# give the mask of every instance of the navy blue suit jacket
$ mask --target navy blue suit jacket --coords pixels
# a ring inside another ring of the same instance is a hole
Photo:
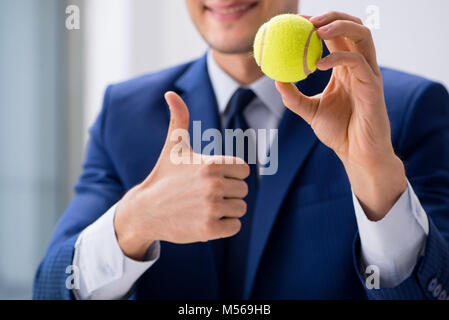
[[[364,285],[363,270],[359,270],[359,241],[350,187],[344,168],[334,152],[320,143],[309,126],[299,117],[286,109],[279,128],[279,168],[276,175],[262,177],[254,216],[245,286],[245,298],[266,299],[421,299],[435,299],[428,287],[437,284],[449,291],[449,95],[442,85],[417,77],[389,69],[382,69],[386,103],[391,123],[393,144],[396,152],[405,163],[407,176],[429,217],[430,230],[424,255],[418,262],[412,275],[397,287],[377,290],[368,290]],[[108,87],[105,95],[103,108],[92,129],[83,171],[75,189],[76,195],[59,221],[45,257],[36,274],[34,288],[34,299],[69,299],[74,297],[66,287],[66,267],[72,264],[75,242],[81,231],[96,220],[123,196],[125,192],[143,180],[151,171],[163,146],[169,122],[169,111],[162,95],[172,89],[181,94],[190,109],[190,121],[202,120],[202,129],[219,128],[217,105],[206,67],[206,57],[169,69]],[[219,299],[220,285],[220,259],[214,255],[214,241],[181,245],[162,242],[160,259],[139,279],[133,290],[132,297],[139,299]],[[297,85],[305,94],[312,95],[323,91],[330,78],[330,72],[316,72]]]

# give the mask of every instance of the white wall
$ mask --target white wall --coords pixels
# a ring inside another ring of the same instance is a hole
[[[130,69],[132,58],[131,54],[132,48],[132,30],[134,23],[131,18],[133,4],[134,0],[84,0],[84,10],[81,14],[81,29],[83,33],[85,41],[84,52],[84,66],[83,70],[84,76],[83,87],[84,97],[83,101],[84,107],[84,124],[85,140],[87,140],[87,131],[95,119],[101,107],[104,92],[107,85],[115,82],[122,81],[132,76]],[[156,0],[151,2],[156,4]],[[159,3],[165,3],[161,1]]]
[[[158,70],[196,58],[205,51],[206,45],[196,30],[189,16],[183,0],[167,0],[159,1],[137,0],[132,0],[133,6],[132,48],[131,53],[132,59],[130,72],[133,74],[140,74],[145,72]]]
[[[90,125],[98,111],[106,84],[147,72],[152,72],[197,57],[203,53],[206,46],[191,23],[183,0],[88,0],[87,31],[86,35],[91,38],[86,49],[88,53],[88,66],[86,70],[87,97],[85,106],[86,110],[86,126]],[[446,16],[449,11],[449,1],[442,0],[301,0],[301,13],[313,15],[335,9],[361,17],[364,21],[367,17],[366,8],[370,5],[378,5],[380,12],[380,28],[373,32],[380,64],[396,68],[424,76],[445,83],[449,88],[449,65],[447,61],[449,20]]]

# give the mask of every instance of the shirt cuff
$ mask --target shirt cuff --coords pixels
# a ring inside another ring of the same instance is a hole
[[[406,190],[387,214],[382,220],[375,222],[368,219],[354,193],[352,193],[356,218],[358,226],[361,244],[361,261],[362,265],[367,266],[372,265],[377,266],[380,273],[380,285],[384,288],[390,288],[398,285],[410,276],[416,264],[419,257],[423,252],[427,236],[429,232],[429,224],[427,216],[409,182],[407,181],[408,186]]]
[[[83,231],[80,235],[75,244],[75,250],[73,264],[77,266],[79,270],[80,284],[79,290],[74,291],[75,297],[82,299],[119,299],[126,296],[140,276],[157,261],[160,255],[160,242],[158,241],[153,243],[148,250],[144,261],[136,261],[125,256],[118,243],[116,236],[113,222],[115,214],[116,205],[114,205],[102,216]]]

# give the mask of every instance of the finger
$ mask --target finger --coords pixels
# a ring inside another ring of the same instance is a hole
[[[376,74],[380,72],[377,62],[375,48],[372,36],[370,29],[365,26],[352,21],[342,20],[337,20],[318,29],[318,35],[324,40],[330,40],[343,37],[349,40],[349,44],[353,51],[357,52],[363,55],[373,70]]]
[[[348,42],[345,38],[341,36],[337,36],[329,40],[324,40],[325,43],[330,52],[345,51],[351,51],[351,48]]]
[[[250,172],[249,165],[240,158],[229,156],[223,156],[213,155],[215,156],[202,155],[202,160],[204,164],[202,165],[201,169],[203,173],[208,176],[221,177],[242,180],[249,176]]]
[[[246,182],[240,179],[226,178],[223,183],[223,197],[227,199],[242,199],[246,197],[248,193],[248,186]]]
[[[250,173],[250,168],[248,164],[242,159],[237,157],[229,156],[219,156],[221,165],[219,167],[220,172],[223,177],[227,178],[238,179],[242,180],[248,177]]]
[[[241,227],[241,223],[239,219],[235,218],[223,218],[219,220],[218,221],[218,230],[217,237],[220,238],[225,238],[230,237],[236,234],[240,231]]]
[[[223,199],[221,205],[220,214],[221,212],[220,218],[226,217],[231,218],[240,218],[244,216],[247,210],[247,205],[245,201],[241,199]]]
[[[170,122],[167,137],[170,137],[170,135],[175,129],[180,129],[188,131],[189,127],[189,112],[187,107],[185,103],[179,95],[174,92],[168,91],[164,96],[170,110]]]
[[[308,20],[309,20],[313,17],[312,16],[308,15],[299,14],[300,16],[307,19]]]
[[[242,158],[236,157],[229,155],[203,155],[203,162],[206,164],[245,164],[245,162]]]
[[[281,94],[284,105],[292,111],[302,117],[306,122],[310,124],[316,112],[318,104],[318,99],[315,97],[308,97],[301,93],[298,88],[294,84],[290,83],[282,83],[276,81],[276,88]]]
[[[317,62],[317,67],[321,70],[327,70],[336,67],[341,66],[348,67],[351,71],[354,76],[359,80],[366,83],[370,83],[374,81],[374,76],[373,71],[368,64],[366,60],[361,54],[352,52],[334,52]]]
[[[223,173],[224,177],[229,178],[240,179],[242,180],[247,178],[250,174],[250,168],[248,164],[246,163],[242,163],[244,164],[225,164],[223,169]]]
[[[165,94],[165,98],[170,110],[170,121],[165,144],[161,153],[160,159],[165,159],[169,157],[177,163],[184,161],[192,161],[192,157],[195,156],[190,145],[190,138],[188,130],[189,128],[189,112],[185,103],[179,95],[171,91]],[[184,157],[189,157],[183,161]]]
[[[345,20],[354,22],[359,24],[363,24],[362,20],[360,18],[350,15],[346,13],[335,11],[331,11],[321,15],[312,17],[310,20],[314,25],[317,29],[332,22],[338,20]]]
[[[348,14],[334,11],[332,11],[321,15],[312,17],[310,20],[314,25],[317,29],[322,27],[337,20],[345,20],[355,22],[353,23],[363,24],[360,18],[352,16]],[[330,52],[341,51],[350,51],[350,47],[344,37],[338,36],[329,40],[325,40],[327,46]]]

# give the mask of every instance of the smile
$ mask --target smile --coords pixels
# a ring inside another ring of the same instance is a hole
[[[241,2],[237,3],[224,5],[220,4],[213,4],[204,6],[205,10],[209,12],[212,16],[218,20],[223,21],[237,20],[257,5],[257,3],[244,3]]]

